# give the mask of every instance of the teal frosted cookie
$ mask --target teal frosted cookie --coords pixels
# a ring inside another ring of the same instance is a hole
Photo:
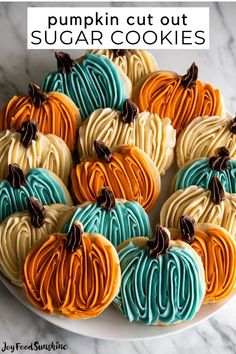
[[[119,199],[115,199],[113,193],[107,188],[102,189],[102,190],[95,203],[90,202],[86,202],[78,207],[69,224],[65,226],[65,233],[69,230],[75,221],[80,221],[83,225],[84,231],[87,233],[98,233],[104,236],[115,246],[130,238],[144,235],[150,238],[151,234],[151,227],[148,215],[138,202],[132,202]]]
[[[47,170],[39,168],[32,169],[25,175],[24,175],[18,164],[9,164],[9,174],[6,180],[2,180],[0,183],[0,222],[10,215],[19,211],[23,211],[28,209],[28,197],[36,197],[43,205],[57,204],[57,203],[61,204],[72,205],[72,201],[69,192],[61,180],[53,173]]]
[[[118,247],[118,254],[120,262],[121,272],[121,284],[120,291],[114,302],[116,306],[129,321],[140,321],[147,325],[170,324],[174,324],[186,320],[190,320],[194,318],[202,303],[206,288],[203,265],[201,259],[198,255],[186,242],[170,240],[170,232],[165,228],[158,226],[156,232],[155,239],[149,240],[145,237],[140,237],[128,240]]]
[[[226,148],[222,147],[218,149],[218,156],[214,156],[210,158],[201,158],[192,162],[185,164],[178,172],[175,178],[174,183],[174,187],[175,191],[180,189],[184,189],[190,186],[195,185],[201,187],[205,189],[209,189],[210,183],[213,177],[217,176],[223,187],[226,192],[231,193],[236,193],[236,160],[230,159],[229,152]]]
[[[123,106],[124,100],[131,96],[131,83],[128,77],[113,64],[112,61],[104,56],[99,56],[91,54],[86,54],[76,61],[71,59],[68,54],[61,52],[55,52],[58,67],[57,71],[49,73],[46,77],[43,84],[43,89],[45,92],[56,91],[61,92],[70,97],[79,108],[82,118],[84,119],[95,110],[98,108],[104,108],[108,107],[121,110]]]

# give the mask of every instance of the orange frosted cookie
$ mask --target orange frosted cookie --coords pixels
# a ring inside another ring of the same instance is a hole
[[[23,280],[24,286],[28,300],[36,307],[48,313],[61,313],[73,319],[83,319],[97,317],[113,300],[119,291],[120,279],[120,269],[118,256],[114,246],[104,237],[98,234],[84,234],[79,224],[74,223],[68,234],[52,234],[46,241],[39,243],[31,249],[26,258],[23,271]]]
[[[77,165],[72,171],[72,176],[71,174],[73,192],[78,202],[81,204],[86,201],[95,201],[102,187],[109,187],[116,198],[139,202],[145,210],[150,210],[154,205],[160,193],[160,175],[154,164],[147,154],[134,146],[124,145],[118,147],[112,151],[102,142],[95,140],[94,145],[97,157],[88,159]]]
[[[14,128],[20,128],[22,123],[31,118],[38,122],[39,131],[45,134],[55,134],[63,139],[71,150],[73,150],[75,141],[76,131],[81,120],[79,110],[70,98],[61,92],[54,92],[46,93],[42,92],[38,86],[30,83],[29,88],[29,95],[21,96],[14,96],[9,100],[0,114],[0,130],[4,130]]]
[[[202,259],[205,273],[206,287],[206,292],[204,300],[205,303],[212,302],[216,302],[224,299],[232,293],[236,285],[236,242],[225,229],[217,225],[205,223],[201,224],[196,224],[193,218],[189,216],[182,216],[180,219],[180,228],[183,240],[189,243]]]
[[[220,91],[208,83],[204,83],[197,79],[198,75],[198,68],[194,62],[185,75],[182,76],[170,71],[158,71],[152,74],[143,82],[138,83],[134,91],[134,98],[141,111],[149,110],[152,113],[157,113],[162,119],[167,117],[172,120],[172,124],[178,133],[185,127],[195,118],[199,116],[209,116],[220,115],[224,113],[223,104],[223,100]]]

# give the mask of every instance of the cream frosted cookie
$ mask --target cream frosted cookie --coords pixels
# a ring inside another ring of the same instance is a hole
[[[146,210],[150,210],[154,205],[160,193],[160,185],[161,187],[160,175],[153,162],[147,154],[134,146],[126,145],[115,147],[111,150],[102,142],[95,140],[94,145],[96,151],[97,157],[87,159],[82,162],[73,168],[71,176],[72,188],[74,195],[79,204],[89,201],[95,201],[100,190],[104,187],[109,187],[114,194],[115,198],[124,199],[131,201],[137,201]]]
[[[8,173],[8,165],[12,163],[17,163],[25,174],[31,169],[40,167],[49,170],[57,175],[66,184],[68,183],[68,179],[73,165],[72,161],[72,157],[69,149],[65,142],[59,137],[55,135],[38,133],[38,123],[35,121],[30,119],[22,123],[20,130],[8,130],[0,132],[0,179],[6,178]]]
[[[235,226],[236,222],[236,194],[230,194],[225,192],[217,176],[214,176],[210,184],[209,189],[205,189],[201,187],[193,186],[183,189],[178,190],[169,197],[163,205],[160,214],[160,222],[167,227],[177,228],[179,224],[181,216],[188,215],[194,218],[197,223],[210,223],[224,227],[235,240],[236,238],[236,230]]]
[[[120,284],[120,269],[118,256],[115,247],[103,236],[95,233],[91,234],[83,233],[81,226],[75,223],[68,234],[55,233],[51,235],[44,241],[37,244],[31,249],[26,258],[23,269],[23,277],[24,287],[28,300],[36,307],[45,312],[50,313],[62,314],[73,319],[84,319],[97,317],[100,314],[108,307],[118,293]]]
[[[55,54],[57,61],[57,70],[48,74],[44,79],[43,88],[44,92],[58,91],[64,93],[72,99],[79,109],[83,120],[91,113],[98,108],[104,108],[109,107],[120,110],[125,99],[131,97],[132,91],[132,85],[130,80],[125,73],[121,70],[110,60],[104,56],[100,56],[87,53],[76,61],[70,58],[69,54],[61,52],[56,52]]]
[[[176,157],[178,166],[180,167],[191,160],[202,157],[210,157],[216,154],[219,148],[223,146],[229,150],[231,157],[236,158],[236,120],[229,112],[221,116],[205,116],[196,118],[181,132],[177,140],[176,147]]]
[[[93,144],[94,140],[99,140],[104,142],[109,148],[124,144],[136,146],[149,155],[156,166],[161,175],[164,175],[166,171],[172,162],[176,136],[175,130],[171,124],[171,120],[167,118],[162,119],[156,114],[152,114],[147,111],[139,113],[138,108],[132,101],[126,99],[122,111],[113,110],[112,108],[99,109],[93,112],[79,127],[78,145],[79,153],[81,161],[89,157],[94,157],[96,154]]]
[[[62,232],[64,224],[68,222],[72,216],[76,208],[61,204],[53,204],[48,206],[44,206],[36,198],[30,197],[28,200],[28,211],[16,212],[4,220],[0,225],[0,271],[14,284],[18,286],[22,286],[22,269],[25,258],[31,247],[38,241],[47,238],[51,233],[58,232]]]
[[[190,244],[202,259],[205,274],[206,286],[206,293],[204,299],[204,303],[217,302],[225,299],[232,293],[236,285],[236,269],[235,265],[236,259],[236,243],[228,232],[223,228],[214,224],[206,223],[200,224],[196,223],[192,217],[184,215],[180,219],[180,230],[171,230],[173,239],[180,239]]]
[[[120,199],[115,199],[114,195],[109,188],[103,188],[94,202],[86,202],[76,208],[75,212],[69,223],[66,226],[64,230],[67,231],[72,227],[73,223],[79,221],[83,226],[85,232],[90,233],[98,233],[104,235],[114,246],[118,246],[121,243],[129,238],[144,235],[150,238],[151,236],[151,227],[149,218],[146,212],[138,202],[132,202]]]
[[[29,84],[29,95],[19,96],[14,96],[8,101],[0,114],[0,130],[12,129],[18,129],[21,127],[22,123],[32,118],[38,123],[39,131],[45,134],[54,134],[60,137],[67,145],[71,151],[74,149],[75,139],[78,126],[81,120],[79,110],[70,98],[64,94],[59,92],[54,92],[46,93],[42,92],[38,86],[34,84]]]
[[[121,282],[120,291],[114,301],[115,305],[130,322],[139,321],[147,325],[170,325],[183,321],[193,319],[201,306],[205,293],[205,282],[203,265],[201,259],[191,246],[182,241],[170,240],[171,235],[169,230],[158,225],[156,232],[155,239],[149,240],[145,237],[140,237],[128,240],[120,245],[117,249],[120,262],[121,272]]]
[[[92,50],[91,53],[98,55],[103,55],[109,58],[115,64],[122,69],[125,74],[129,77],[133,85],[134,85],[141,79],[147,75],[159,69],[158,68],[156,61],[153,55],[149,52],[145,50],[133,49],[128,50],[120,49],[100,49],[98,50]]]

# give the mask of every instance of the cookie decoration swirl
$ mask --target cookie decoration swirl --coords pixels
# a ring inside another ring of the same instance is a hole
[[[194,241],[195,227],[195,220],[190,216],[185,215],[180,218],[180,228],[182,236],[184,241],[190,244]]]
[[[70,57],[64,54],[59,57],[59,66],[57,70],[48,74],[44,79],[43,88],[44,92],[49,92],[54,91],[63,93],[71,99],[78,108],[83,120],[97,108],[108,108],[121,109],[125,100],[131,96],[132,88],[129,78],[114,65],[110,60],[103,56],[96,56],[87,52],[86,54],[77,60],[71,61]]]
[[[65,74],[67,74],[71,72],[73,67],[75,66],[75,61],[71,58],[69,54],[64,52],[55,52],[55,56],[57,61],[57,66],[59,71]]]
[[[47,102],[47,98],[46,94],[41,91],[39,86],[33,83],[30,83],[29,85],[28,92],[30,99],[31,97],[32,103],[33,103],[35,107],[39,108],[44,104]]]
[[[34,124],[31,120],[32,125],[38,123],[38,132],[45,134],[52,134],[62,139],[71,151],[73,151],[78,127],[81,120],[81,118],[79,110],[70,98],[61,92],[52,91],[48,93],[42,91],[39,86],[30,82],[28,95],[14,95],[5,105],[5,106],[0,113],[0,131],[13,130],[13,129],[20,130],[25,123],[31,119],[35,121]],[[23,146],[27,146],[30,142],[27,139]],[[36,126],[33,131],[35,133]]]
[[[13,164],[9,164],[8,169],[9,169],[9,173],[7,177],[7,179],[10,183],[13,188],[20,188],[20,187],[25,185],[26,182],[24,174],[19,165],[15,163],[11,163]]]
[[[186,90],[187,89],[190,89],[196,86],[196,81],[198,77],[198,68],[196,64],[194,63],[192,63],[191,67],[188,69],[186,74],[182,76],[182,77],[181,81]]]
[[[231,158],[229,155],[229,151],[223,147],[218,148],[218,154],[209,158],[205,157],[199,158],[187,163],[180,168],[174,178],[172,187],[173,186],[175,190],[186,188],[192,185],[196,185],[205,189],[209,189],[211,184],[212,179],[215,175],[218,178],[224,189],[228,193],[236,193],[235,175],[236,173],[236,159]]]
[[[126,200],[116,199],[111,195],[111,191],[107,194],[108,189],[104,188],[102,191],[106,195],[105,199],[100,193],[95,202],[89,202],[87,201],[77,207],[75,212],[69,223],[64,228],[64,233],[69,231],[74,222],[80,222],[83,226],[85,233],[96,233],[101,234],[105,237],[115,246],[117,246],[127,239],[145,235],[149,238],[151,237],[151,227],[148,215],[138,202],[131,202]]]
[[[32,140],[36,140],[38,139],[37,135],[38,129],[38,124],[35,120],[29,119],[29,120],[22,122],[20,129],[16,130],[21,134],[21,142],[22,144],[26,149],[31,145],[32,141]]]
[[[236,269],[234,266],[236,258],[236,243],[228,232],[222,227],[209,223],[195,223],[195,229],[192,237],[191,246],[197,253],[200,256],[203,263],[206,283],[206,291],[203,303],[218,302],[226,298],[234,291],[236,284]],[[186,241],[182,232],[182,231],[172,229],[172,234],[174,239]],[[186,216],[182,217],[186,219]]]
[[[232,237],[236,239],[236,231],[235,227],[236,217],[236,194],[224,192],[224,198],[217,196],[217,203],[221,199],[223,200],[217,205],[212,199],[212,192],[208,189],[203,188],[195,185],[192,185],[184,189],[179,189],[168,198],[163,205],[160,212],[160,223],[169,228],[179,228],[180,218],[184,215],[192,216],[196,223],[211,223],[223,227],[230,233]]]
[[[115,198],[113,193],[109,188],[105,187],[106,188],[102,188],[100,195],[97,198],[97,204],[102,208],[107,211],[110,211],[116,207],[116,203]]]
[[[17,164],[11,164],[9,167],[9,179],[0,181],[0,222],[10,215],[16,212],[28,210],[28,201],[29,197],[35,197],[44,205],[56,204],[57,203],[61,204],[72,205],[72,200],[68,191],[68,190],[61,180],[53,173],[45,169],[37,168],[29,170],[25,176]]]
[[[167,250],[169,246],[169,241],[170,239],[168,234],[162,226],[158,225],[156,227],[156,231],[155,238],[147,241],[147,246],[149,250],[148,252],[149,256],[153,257],[157,259],[162,255],[166,254]]]
[[[150,156],[162,176],[170,166],[173,160],[174,154],[174,148],[176,141],[176,133],[171,124],[171,120],[168,118],[161,119],[157,114],[152,114],[147,111],[143,112],[138,112],[135,116],[136,108],[131,100],[126,100],[123,109],[124,112],[108,108],[95,110],[92,114],[83,121],[79,128],[78,141],[78,149],[81,162],[87,158],[96,156],[96,152],[93,145],[94,140],[103,141],[110,149],[116,146],[125,145],[135,145]],[[124,123],[124,115],[126,121]]]
[[[29,120],[22,123],[20,131],[8,130],[0,132],[0,163],[1,167],[0,172],[0,179],[6,179],[8,175],[8,165],[16,162],[25,174],[32,168],[42,168],[47,169],[56,174],[67,186],[68,182],[68,178],[71,172],[73,164],[71,152],[65,142],[57,136],[52,134],[47,134],[37,133],[37,122]]]
[[[209,185],[209,189],[211,193],[211,199],[214,204],[219,204],[224,200],[225,196],[224,189],[218,177],[216,176],[214,176],[211,181]]]
[[[28,210],[29,204],[26,203],[26,210],[22,211],[16,211],[0,222],[0,272],[6,276],[14,285],[22,287],[22,274],[23,264],[26,257],[31,248],[37,243],[47,239],[50,234],[57,232],[62,232],[64,224],[69,222],[75,211],[74,207],[57,203],[43,206],[44,211],[41,210],[42,204],[36,198],[32,197],[30,199],[33,207],[31,211]],[[36,205],[36,199],[41,206]]]
[[[58,314],[75,319],[83,319],[96,317],[104,311],[110,304],[119,291],[120,281],[120,273],[119,260],[115,248],[106,238],[99,234],[81,234],[81,228],[75,225],[69,234],[70,235],[59,233],[50,234],[47,239],[37,243],[28,253],[23,266],[23,284],[27,298],[33,306],[45,312]],[[69,250],[68,247],[68,238],[69,240]]]
[[[128,98],[124,103],[123,109],[121,112],[121,117],[123,122],[129,124],[133,122],[139,112],[139,110],[136,104],[130,100]]]
[[[31,223],[34,227],[39,228],[43,226],[45,222],[46,215],[46,211],[42,203],[37,199],[33,197],[30,197],[28,200],[28,208],[31,218]]]
[[[225,147],[229,152],[231,158],[236,159],[236,134],[233,134],[229,128],[232,123],[233,117],[230,113],[223,112],[222,115],[210,116],[201,116],[196,118],[192,121],[181,132],[178,137],[176,147],[176,155],[178,168],[196,159],[203,158],[209,158],[218,155],[220,147]]]
[[[146,210],[150,210],[154,205],[160,193],[160,175],[154,164],[147,154],[134,146],[128,145],[123,145],[113,149],[112,151],[102,144],[96,142],[98,157],[92,158],[85,160],[79,164],[72,170],[71,179],[73,192],[79,204],[89,201],[96,201],[97,196],[102,188],[109,187],[116,198],[123,199],[130,201],[137,201]]]
[[[203,82],[197,79],[197,75],[198,71],[197,66],[193,64],[186,75],[182,76],[171,71],[157,71],[147,76],[145,80],[137,84],[134,88],[133,99],[141,111],[147,110],[151,113],[156,113],[162,118],[170,118],[178,136],[182,130],[188,126],[194,119],[200,116],[204,118],[206,116],[217,116],[225,114],[223,102],[223,98],[219,90],[214,88],[211,84]]]
[[[149,249],[150,241],[145,237],[139,237],[128,240],[117,247],[121,270],[121,282],[120,291],[114,301],[115,305],[122,314],[126,318],[131,322],[136,321],[149,325],[172,324],[180,322],[184,320],[191,320],[197,313],[202,303],[205,293],[206,286],[205,282],[203,265],[200,257],[194,249],[185,242],[172,239],[172,231],[165,228],[159,229],[162,241],[158,247],[156,242],[152,245],[159,251],[154,255],[159,257],[149,256]]]
[[[108,58],[124,73],[128,76],[131,81],[134,87],[141,79],[145,77],[149,74],[154,72],[159,69],[155,58],[151,52],[145,50],[135,49],[131,49],[127,50],[123,49],[102,49],[96,50],[89,51],[89,52],[98,56],[100,55],[104,56]]]

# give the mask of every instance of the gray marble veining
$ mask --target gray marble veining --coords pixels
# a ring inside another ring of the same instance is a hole
[[[5,288],[0,283],[0,352],[3,340],[11,344],[20,341],[26,343],[37,340],[43,343],[58,342],[68,343],[67,353],[75,354],[79,353],[94,354],[132,354],[153,353],[172,354],[177,353],[186,354],[190,353],[227,354],[236,353],[236,305],[234,301],[213,318],[185,332],[166,338],[155,340],[131,342],[113,342],[93,339],[76,335],[56,327],[37,317],[15,300]],[[184,73],[187,67],[194,61],[199,65],[200,77],[206,81],[212,82],[215,86],[220,88],[224,95],[226,108],[234,114],[236,110],[236,23],[235,19],[236,3],[200,3],[195,6],[210,6],[211,40],[211,47],[209,51],[204,50],[172,51],[161,50],[155,53],[160,69],[169,69]],[[27,6],[36,6],[36,3],[0,3],[0,106],[13,95],[26,92],[29,82],[41,83],[44,75],[55,68],[55,63],[53,51],[26,51],[26,12]],[[81,55],[79,50],[70,53],[75,57]],[[157,5],[176,6],[180,4],[162,3]],[[137,6],[144,6],[153,5],[153,3],[145,3]],[[194,3],[188,4],[182,4],[182,6],[194,6]],[[65,5],[78,6],[77,2]],[[39,6],[49,6],[43,3]],[[58,353],[65,353],[65,351],[58,351]],[[115,6],[120,5],[116,1]]]

